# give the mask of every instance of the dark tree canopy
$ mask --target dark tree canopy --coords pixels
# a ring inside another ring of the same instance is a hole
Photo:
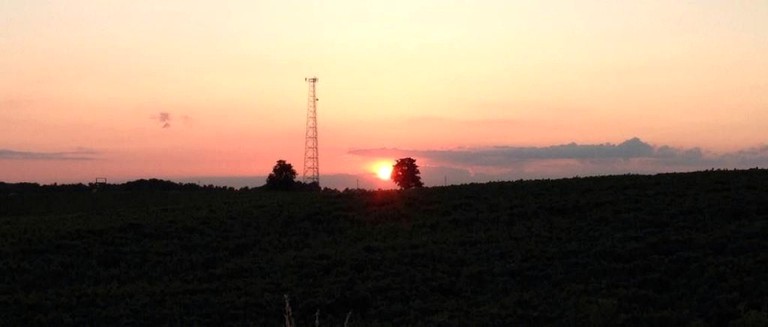
[[[276,164],[273,169],[272,173],[267,177],[266,186],[268,189],[281,190],[289,190],[293,188],[295,183],[295,179],[297,174],[292,165],[284,160],[278,160]]]
[[[406,189],[424,187],[420,177],[420,172],[417,165],[415,163],[415,159],[408,157],[406,158],[397,159],[392,171],[391,178],[401,189]]]

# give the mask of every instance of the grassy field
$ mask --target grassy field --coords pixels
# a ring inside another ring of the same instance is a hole
[[[353,312],[348,326],[768,326],[768,171],[755,169],[646,176],[621,176],[490,183],[403,191],[281,192],[203,188],[105,188],[95,192],[86,187],[25,187],[0,185],[0,325],[187,325],[283,326],[283,294],[289,294],[297,326],[312,326],[319,308],[321,326],[341,326],[349,310]]]

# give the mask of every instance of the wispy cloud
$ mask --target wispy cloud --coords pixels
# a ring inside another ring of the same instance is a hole
[[[16,110],[25,108],[32,104],[32,100],[24,98],[2,98],[0,101],[0,109],[16,109]]]
[[[76,161],[81,160],[95,160],[98,153],[96,151],[84,149],[80,149],[68,152],[38,152],[22,151],[6,149],[0,149],[0,160],[72,160]]]
[[[158,114],[152,117],[152,119],[160,123],[162,128],[170,128],[173,122],[181,121],[183,123],[187,123],[191,121],[190,117],[186,115],[179,116],[173,115],[169,112],[159,112]]]
[[[506,127],[508,128],[521,125],[522,121],[505,118],[483,119],[455,119],[436,116],[417,116],[405,120],[408,124],[425,125],[431,125],[447,127],[478,127],[482,128],[495,127]]]
[[[171,117],[170,113],[166,112],[160,112],[156,117],[156,118],[161,124],[163,129],[164,128],[168,128],[170,127]]]

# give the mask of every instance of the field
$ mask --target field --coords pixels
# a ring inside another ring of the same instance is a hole
[[[350,326],[768,326],[768,170],[753,169],[644,176],[636,175],[490,183],[396,191],[271,192],[258,189],[240,190],[150,182],[94,189],[84,186],[0,185],[0,325],[185,325],[283,326],[284,294],[289,294],[297,326],[313,326],[317,309],[321,326],[341,326],[351,310]]]

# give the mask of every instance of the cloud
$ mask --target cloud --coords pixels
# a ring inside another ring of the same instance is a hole
[[[170,127],[171,117],[170,113],[166,112],[160,112],[155,118],[162,124],[162,128],[168,128]]]
[[[765,167],[768,160],[768,144],[766,146],[751,148],[727,154],[721,156],[721,160],[744,167]]]
[[[70,160],[75,161],[92,160],[96,159],[97,152],[85,149],[79,149],[69,152],[37,152],[21,151],[6,149],[0,149],[0,160]]]
[[[654,146],[635,137],[617,144],[606,143],[598,144],[579,144],[573,143],[540,147],[525,147],[503,146],[466,148],[445,150],[410,150],[381,148],[350,150],[350,154],[366,157],[411,157],[423,159],[422,163],[435,169],[440,167],[462,169],[471,173],[471,179],[464,174],[445,173],[449,178],[454,175],[455,180],[486,180],[574,176],[634,173],[651,173],[675,171],[688,171],[715,168],[739,168],[764,167],[768,166],[768,146],[743,150],[737,152],[722,154],[707,153],[700,148],[677,148],[664,145]]]
[[[175,118],[172,117],[171,113],[167,112],[159,112],[157,115],[152,117],[152,119],[158,121],[161,125],[162,128],[171,128],[171,121],[176,122],[180,120],[183,123],[188,123],[192,120],[189,116],[185,115],[179,116],[174,116]]]
[[[593,159],[618,158],[623,159],[643,157],[653,157],[657,155],[653,147],[637,138],[633,138],[617,145],[611,144],[581,145],[573,143],[543,147],[521,147],[501,146],[482,148],[472,148],[449,150],[411,150],[389,149],[373,149],[351,150],[350,154],[362,156],[392,156],[409,155],[429,158],[435,161],[465,165],[490,166],[502,165],[515,161],[551,159]],[[664,147],[664,156],[678,156],[677,150],[669,147]]]
[[[468,169],[464,168],[460,168],[440,166],[422,166],[419,168],[421,173],[423,182],[427,185],[431,186],[435,185],[456,184],[461,184],[470,183],[476,180],[479,176]]]

